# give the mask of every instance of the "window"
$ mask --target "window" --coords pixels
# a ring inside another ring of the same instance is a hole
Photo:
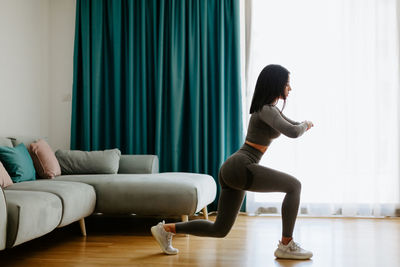
[[[399,211],[399,194],[400,190],[399,175],[399,127],[399,32],[396,11],[396,0],[279,0],[252,0],[250,37],[248,63],[248,76],[245,109],[248,113],[256,80],[263,67],[269,64],[281,64],[291,72],[291,92],[283,114],[296,121],[309,120],[314,122],[315,127],[298,139],[290,139],[283,136],[273,141],[260,164],[291,174],[302,182],[301,213],[316,215],[363,215],[367,216],[392,215]],[[249,213],[279,212],[283,194],[267,193],[248,193],[247,209]]]

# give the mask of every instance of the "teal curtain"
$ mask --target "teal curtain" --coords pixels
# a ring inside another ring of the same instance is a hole
[[[71,149],[90,150],[98,150],[118,147],[124,154],[157,154],[160,160],[160,171],[179,171],[211,174],[218,182],[218,169],[225,159],[239,148],[243,141],[240,78],[239,23],[239,0],[136,0],[77,0],[75,41],[71,139]],[[218,197],[208,209],[216,210]]]

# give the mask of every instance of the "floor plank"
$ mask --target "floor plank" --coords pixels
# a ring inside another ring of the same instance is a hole
[[[78,222],[63,228],[57,229],[48,235],[0,252],[0,266],[145,266],[284,266],[321,266],[325,267],[334,266],[360,266],[364,267],[373,266],[400,266],[400,219],[356,219],[334,218],[299,218],[296,224],[295,235],[295,240],[305,248],[314,251],[313,260],[303,261],[277,260],[272,256],[280,237],[281,221],[280,217],[265,217],[239,216],[232,230],[227,237],[221,239],[179,235],[175,237],[173,243],[180,251],[179,255],[171,256],[163,255],[150,233],[150,227],[158,222],[160,218],[144,218],[130,217],[121,218],[91,217],[86,220],[87,237],[81,236]],[[210,220],[214,220],[216,216],[210,216]]]

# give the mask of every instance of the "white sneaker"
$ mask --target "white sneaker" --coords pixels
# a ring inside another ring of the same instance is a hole
[[[275,251],[274,255],[278,258],[285,259],[303,259],[301,260],[309,259],[313,256],[313,252],[309,251],[303,249],[296,243],[292,240],[286,245],[285,245],[280,241],[279,241],[278,247]]]
[[[153,236],[159,244],[163,252],[170,255],[174,255],[178,253],[180,251],[177,249],[172,247],[172,239],[173,235],[176,235],[174,233],[168,232],[163,227],[165,223],[166,222],[162,221],[155,226],[151,227],[151,232]]]

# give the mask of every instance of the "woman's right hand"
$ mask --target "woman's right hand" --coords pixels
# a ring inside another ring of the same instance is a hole
[[[308,127],[307,126],[307,130],[308,130],[315,125],[310,121],[304,121],[306,122]]]

